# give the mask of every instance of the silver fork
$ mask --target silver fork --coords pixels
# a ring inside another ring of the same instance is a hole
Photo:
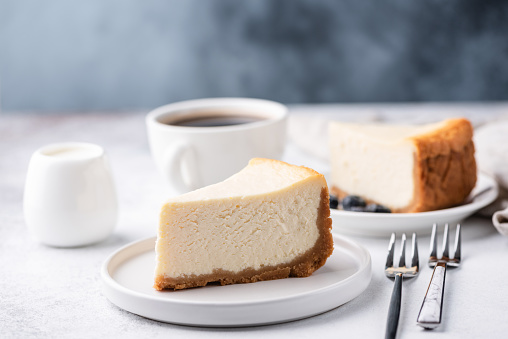
[[[405,247],[406,237],[405,232],[402,236],[400,254],[398,267],[394,267],[394,262],[395,242],[396,234],[392,233],[390,240],[385,268],[385,275],[390,278],[394,278],[394,287],[391,297],[388,315],[385,339],[395,338],[399,320],[401,303],[402,281],[402,277],[409,278],[417,276],[419,272],[419,264],[417,240],[416,232],[412,236],[411,266],[406,268],[405,251]]]
[[[438,225],[434,224],[433,226],[430,245],[431,251],[428,263],[430,267],[435,267],[417,319],[417,324],[427,329],[433,329],[439,326],[441,322],[444,294],[445,279],[447,267],[456,267],[460,265],[461,255],[461,227],[459,223],[456,229],[455,246],[453,256],[449,257],[449,225],[445,224],[442,253],[441,258],[437,258],[437,239],[436,234]]]

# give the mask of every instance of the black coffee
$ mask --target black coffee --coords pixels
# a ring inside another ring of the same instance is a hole
[[[262,117],[251,116],[229,115],[209,115],[205,116],[196,116],[183,118],[179,120],[172,121],[165,124],[177,126],[196,127],[214,127],[229,126],[238,125],[256,122],[263,120]]]

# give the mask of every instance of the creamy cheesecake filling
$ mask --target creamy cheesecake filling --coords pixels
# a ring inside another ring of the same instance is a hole
[[[226,199],[209,198],[197,204],[188,197],[183,197],[178,201],[168,202],[162,210],[156,250],[158,258],[155,276],[178,277],[184,275],[198,275],[211,274],[217,269],[236,273],[246,269],[259,269],[267,265],[275,265],[292,261],[314,246],[319,236],[319,231],[316,225],[321,198],[322,182],[317,180],[307,180],[296,188],[289,186],[269,194],[230,197]],[[265,183],[260,182],[256,189],[260,190]],[[278,178],[283,181],[284,173]],[[204,191],[205,196],[211,192]]]
[[[406,140],[395,142],[384,140],[381,147],[378,139],[369,134],[360,134],[353,129],[343,128],[343,126],[333,126],[330,132],[341,136],[337,138],[331,138],[331,165],[333,170],[331,174],[332,184],[346,192],[352,192],[369,200],[379,202],[394,209],[403,208],[414,198],[415,188],[414,182],[415,152],[415,147],[412,142]],[[381,132],[375,129],[375,133],[371,131],[376,137]]]

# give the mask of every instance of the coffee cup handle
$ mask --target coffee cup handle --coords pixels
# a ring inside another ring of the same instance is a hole
[[[168,146],[164,154],[163,163],[163,170],[168,180],[170,185],[180,193],[185,193],[198,188],[200,183],[196,158],[191,144],[187,141],[177,141]]]

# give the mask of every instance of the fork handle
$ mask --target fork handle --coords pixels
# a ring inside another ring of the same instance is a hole
[[[445,262],[438,262],[435,267],[425,296],[417,319],[417,324],[427,329],[433,329],[439,326],[441,322],[444,293],[445,279],[447,266]]]
[[[386,330],[385,339],[394,339],[396,336],[399,320],[401,305],[402,281],[402,274],[399,273],[395,275],[394,285],[391,297],[389,309],[388,313],[387,326]]]

